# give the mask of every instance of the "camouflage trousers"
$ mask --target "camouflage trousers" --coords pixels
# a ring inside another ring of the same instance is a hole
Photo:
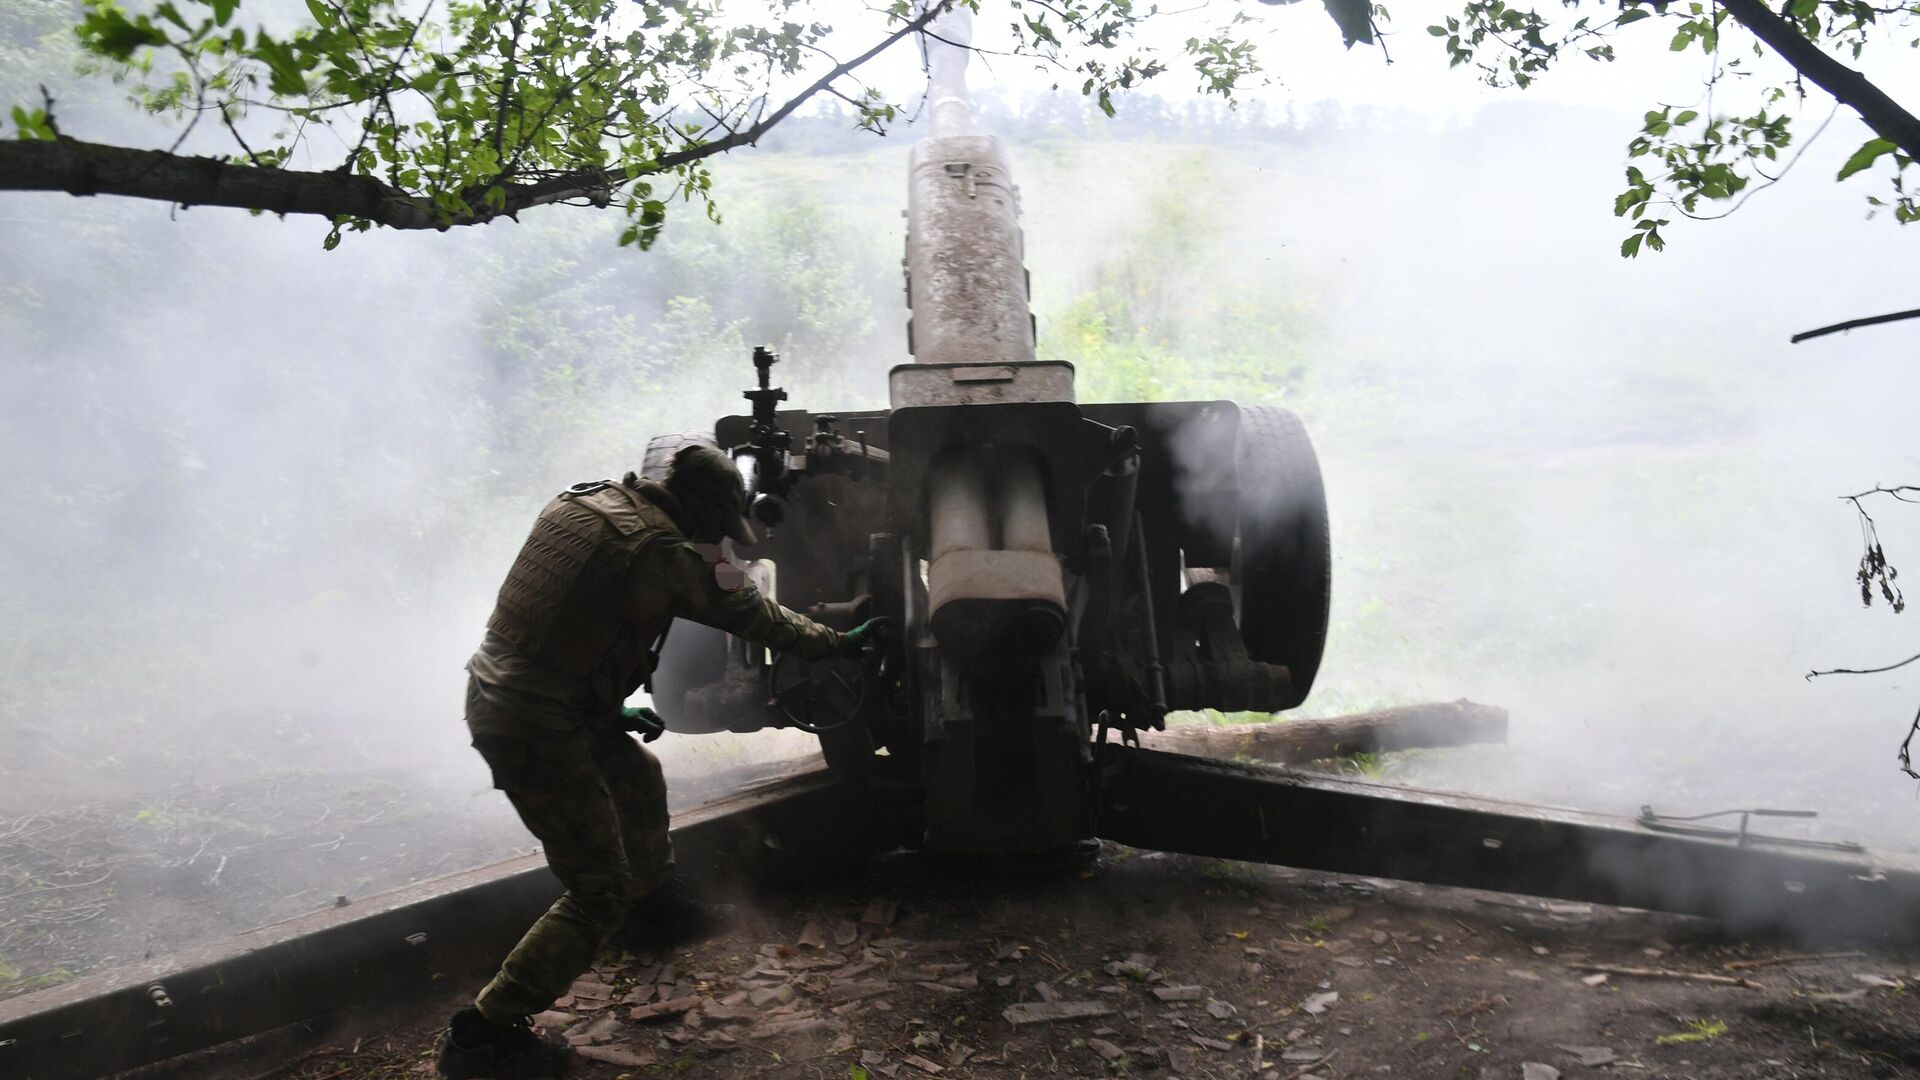
[[[664,777],[659,760],[625,732],[584,726],[569,732],[507,721],[474,685],[469,692],[468,719],[475,745],[528,830],[540,841],[549,867],[565,888],[564,894],[532,925],[476,1000],[476,1007],[489,1019],[502,1024],[548,1009],[592,963],[611,937],[623,926],[630,905],[670,878],[674,871]]]

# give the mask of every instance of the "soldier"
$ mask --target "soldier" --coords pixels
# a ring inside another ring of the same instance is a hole
[[[456,1013],[442,1042],[438,1071],[449,1077],[546,1077],[566,1069],[568,1048],[533,1034],[527,1018],[552,1006],[609,941],[658,945],[694,940],[715,930],[727,912],[693,897],[674,874],[664,780],[659,760],[628,733],[656,739],[665,727],[652,709],[623,707],[625,699],[650,679],[659,643],[673,617],[690,619],[810,660],[856,654],[885,627],[876,619],[843,634],[788,610],[759,593],[737,566],[721,559],[719,541],[751,542],[743,481],[729,457],[709,446],[688,446],[675,455],[664,485],[636,478],[577,485],[547,504],[510,571],[480,648],[470,661],[466,716],[474,744],[567,891],[525,934],[473,1005]]]

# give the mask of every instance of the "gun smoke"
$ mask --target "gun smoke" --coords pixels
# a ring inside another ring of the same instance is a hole
[[[1724,223],[1686,229],[1666,256],[1622,262],[1610,206],[1618,117],[1560,106],[1500,105],[1448,127],[1376,110],[1263,127],[1163,109],[1161,128],[1114,139],[1055,97],[1008,112],[1044,357],[1079,363],[1083,397],[1263,399],[1298,409],[1316,438],[1333,514],[1336,610],[1312,712],[1466,695],[1513,710],[1512,746],[1395,763],[1393,773],[1427,784],[1613,811],[1783,806],[1823,810],[1820,834],[1912,850],[1912,789],[1891,762],[1914,688],[1897,680],[1804,684],[1805,669],[1906,655],[1904,622],[1853,600],[1854,519],[1834,495],[1918,476],[1906,406],[1920,385],[1903,328],[1788,348],[1790,331],[1908,301],[1862,267],[1897,264],[1899,237],[1838,192],[1759,203]],[[635,258],[582,216],[440,236],[367,235],[323,254],[318,225],[44,197],[12,197],[0,232],[0,441],[14,478],[0,499],[5,814],[300,770],[409,776],[499,823],[500,854],[519,841],[460,728],[461,670],[510,554],[542,500],[569,483],[633,468],[649,434],[700,429],[737,407],[751,341],[783,344],[798,406],[877,404],[888,365],[906,360],[894,265],[904,148],[860,144],[837,154],[773,151],[727,164],[719,190],[748,248],[684,212],[655,253]],[[666,739],[669,773],[805,745]],[[1840,135],[1811,155],[1810,176],[1849,143]],[[1206,472],[1225,448],[1199,446],[1190,467]]]

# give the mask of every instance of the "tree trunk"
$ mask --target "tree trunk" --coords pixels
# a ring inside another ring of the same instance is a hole
[[[1141,745],[1149,749],[1224,759],[1243,757],[1277,763],[1308,761],[1355,753],[1506,742],[1509,714],[1503,708],[1464,701],[1410,705],[1320,720],[1287,720],[1241,725],[1179,725],[1162,732],[1141,732]]]

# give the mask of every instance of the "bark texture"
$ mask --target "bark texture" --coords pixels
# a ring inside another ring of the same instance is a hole
[[[186,206],[215,205],[277,213],[364,218],[389,227],[404,229],[439,228],[442,220],[430,204],[372,178],[337,172],[317,172],[264,168],[205,157],[191,157],[62,138],[48,141],[0,141],[0,190],[62,191],[76,196],[113,195],[159,200]]]
[[[1799,29],[1758,0],[1720,0],[1727,11],[1803,75],[1855,111],[1882,137],[1891,141],[1909,155],[1920,160],[1920,120],[1856,70],[1848,67],[1801,33]]]

